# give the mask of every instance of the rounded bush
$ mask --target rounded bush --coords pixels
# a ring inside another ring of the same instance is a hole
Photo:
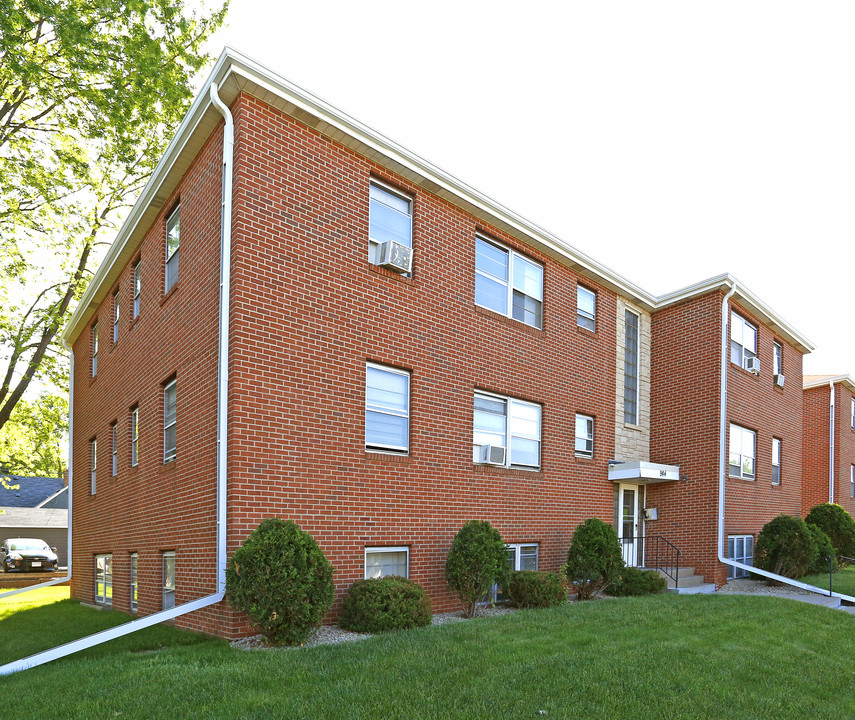
[[[478,600],[488,593],[494,584],[503,584],[508,560],[507,552],[499,532],[487,521],[472,520],[465,523],[454,539],[447,556],[445,574],[448,587],[460,597],[465,617],[473,617]]]
[[[825,503],[813,507],[806,516],[805,522],[814,524],[822,530],[829,538],[836,554],[848,557],[855,558],[855,519],[839,504]]]
[[[820,527],[811,522],[806,522],[806,526],[811,534],[817,549],[817,555],[815,561],[808,571],[810,573],[825,573],[829,572],[830,566],[830,558],[833,565],[836,569],[837,564],[834,560],[835,556],[835,550],[829,537]]]
[[[663,592],[667,587],[667,582],[654,570],[644,570],[634,567],[624,567],[619,573],[607,590],[608,594],[616,597],[639,596]]]
[[[615,529],[606,523],[596,518],[589,518],[577,527],[572,537],[565,570],[569,583],[576,587],[577,600],[585,600],[606,589],[624,567],[620,545]]]
[[[792,579],[799,579],[813,567],[818,555],[817,545],[811,532],[804,521],[797,517],[781,514],[766,524],[760,532],[755,547],[754,564],[758,567]]]
[[[271,643],[295,645],[304,642],[311,630],[317,626],[329,610],[334,599],[333,568],[311,535],[303,531],[292,521],[271,518],[263,520],[230,559],[226,573],[226,592],[229,603],[237,609],[245,612]]]
[[[426,626],[431,623],[432,616],[430,599],[421,587],[408,579],[398,576],[387,576],[356,581],[350,588],[344,600],[344,610],[339,622],[342,627],[355,632],[375,633]]]
[[[546,608],[556,606],[566,601],[566,590],[561,578],[553,573],[530,571],[515,571],[510,573],[505,588],[506,593],[517,607],[524,608]]]

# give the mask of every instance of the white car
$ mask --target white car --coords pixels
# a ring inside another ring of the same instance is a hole
[[[54,571],[59,566],[55,548],[48,546],[43,540],[31,538],[11,538],[4,541],[0,548],[0,563],[6,572],[20,571],[27,572]]]

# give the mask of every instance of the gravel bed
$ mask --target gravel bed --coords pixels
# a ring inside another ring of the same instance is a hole
[[[772,596],[810,596],[815,594],[805,590],[791,586],[761,580],[745,578],[731,580],[717,590],[717,593],[728,594],[752,594]]]
[[[372,634],[351,632],[336,625],[322,626],[312,631],[307,640],[302,647],[309,647],[347,642],[370,638]],[[263,649],[276,650],[295,649],[284,646],[276,646],[268,644],[262,634],[238,639],[230,642],[231,647],[238,649],[249,650]],[[516,612],[515,608],[498,606],[477,608],[475,618],[492,617]],[[459,622],[465,620],[461,611],[433,615],[432,625],[440,625],[452,622]]]

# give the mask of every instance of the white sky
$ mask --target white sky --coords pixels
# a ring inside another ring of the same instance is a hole
[[[232,0],[227,25],[207,47],[216,56],[227,43],[560,237],[657,295],[729,271],[818,347],[805,361],[805,373],[855,373],[853,253],[855,181],[855,2],[671,2],[479,2],[436,0],[424,3],[331,1],[311,3]]]

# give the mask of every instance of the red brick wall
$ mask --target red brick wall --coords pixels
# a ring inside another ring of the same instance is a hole
[[[803,449],[804,468],[802,512],[804,516],[815,505],[828,502],[829,496],[829,390],[828,385],[804,390]],[[848,484],[848,468],[845,480]]]
[[[693,566],[709,581],[720,585],[726,580],[726,568],[717,563],[718,464],[721,325],[722,293],[716,292],[658,312],[653,317],[652,405],[651,410],[651,460],[679,465],[684,482],[650,486],[647,505],[659,507],[659,520],[647,525],[648,534],[662,534],[681,548],[684,565]],[[801,508],[802,353],[783,341],[748,312],[731,301],[731,307],[758,328],[757,347],[762,372],[756,376],[729,362],[727,424],[734,423],[756,432],[755,481],[728,477],[726,486],[725,534],[757,534],[766,522],[781,513],[799,515]],[[784,389],[774,386],[772,375],[772,347],[775,340],[784,344],[783,373],[787,378]],[[772,486],[771,449],[773,437],[782,440],[782,484]]]
[[[836,420],[835,463],[836,467],[835,478],[835,500],[840,504],[851,514],[855,517],[855,501],[852,497],[851,472],[852,465],[855,464],[855,430],[852,425],[852,402],[853,394],[845,385],[837,384],[835,388],[836,394]]]

